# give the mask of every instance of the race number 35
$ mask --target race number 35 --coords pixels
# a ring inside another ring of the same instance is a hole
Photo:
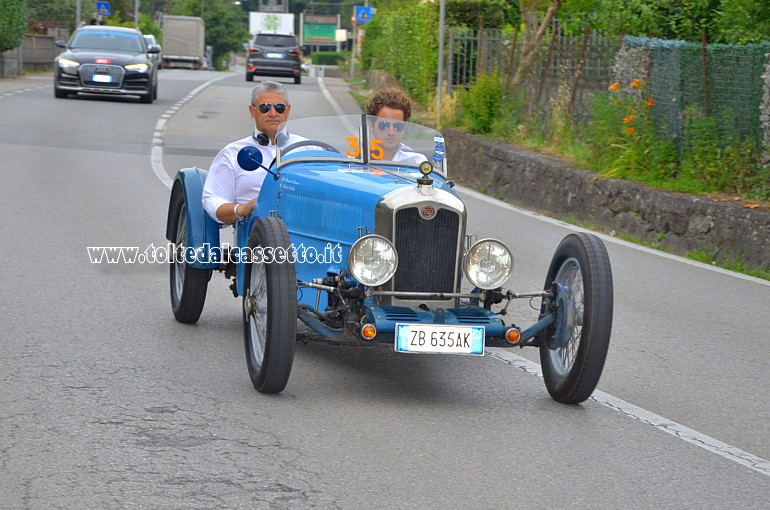
[[[384,152],[382,148],[382,140],[378,139],[372,139],[370,142],[370,155],[373,160],[381,160],[384,156]],[[346,137],[346,140],[349,144],[350,149],[345,153],[348,157],[355,158],[360,157],[361,149],[358,137]]]

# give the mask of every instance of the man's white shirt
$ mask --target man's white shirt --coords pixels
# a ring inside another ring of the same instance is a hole
[[[259,133],[255,131],[252,135],[228,144],[215,157],[210,167],[203,191],[202,198],[203,207],[208,214],[219,223],[224,223],[216,217],[216,210],[224,204],[230,203],[243,204],[258,196],[267,173],[264,168],[258,168],[253,171],[247,171],[241,168],[237,161],[238,152],[244,147],[249,146],[256,147],[262,154],[264,166],[269,167],[275,156],[277,146],[273,144],[261,145],[256,141],[256,137]],[[297,135],[289,134],[287,140],[279,147],[283,148],[292,144],[307,139]]]

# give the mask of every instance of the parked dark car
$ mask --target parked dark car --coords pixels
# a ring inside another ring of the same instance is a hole
[[[162,48],[153,34],[145,34],[144,37],[146,44],[148,48],[148,55],[150,59],[158,65],[158,69],[162,69]],[[149,52],[149,48],[150,49],[154,47],[156,47],[160,50],[157,53],[153,52]]]
[[[148,48],[141,32],[135,29],[107,26],[94,26],[88,25],[76,30],[67,43],[63,41],[56,41],[56,45],[66,50],[54,59],[54,93],[56,98],[64,98],[73,93],[84,93],[118,95],[137,95],[142,103],[152,103],[157,97],[157,65],[148,56],[159,53],[160,47]]]
[[[255,75],[278,77],[293,77],[295,84],[301,84],[301,51],[294,36],[279,34],[258,34],[250,46],[246,64],[246,81],[253,81]]]

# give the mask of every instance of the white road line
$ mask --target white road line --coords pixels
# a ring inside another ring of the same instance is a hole
[[[680,424],[622,400],[606,393],[596,390],[589,399],[631,418],[651,426],[701,448],[707,451],[744,466],[766,476],[770,477],[770,461],[766,460]],[[540,365],[501,348],[488,348],[487,352],[489,356],[512,366],[532,375],[542,378],[542,371]]]
[[[168,120],[178,111],[180,107],[187,103],[208,86],[220,80],[230,77],[232,75],[225,75],[206,82],[196,88],[180,101],[176,103],[160,116],[156,123],[151,146],[151,153],[150,158],[153,171],[162,184],[170,190],[173,185],[173,180],[167,173],[163,164],[163,135]]]

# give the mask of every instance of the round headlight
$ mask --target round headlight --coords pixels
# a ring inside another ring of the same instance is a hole
[[[391,279],[395,273],[398,265],[398,259],[396,251],[391,242],[382,236],[374,235],[368,235],[357,240],[351,248],[348,259],[348,268],[355,279],[366,286],[379,286]]]
[[[466,255],[463,262],[463,269],[466,276],[473,285],[482,290],[490,290],[500,287],[509,279],[513,269],[513,257],[510,251],[502,242],[492,239],[485,239],[479,241],[472,246]]]

